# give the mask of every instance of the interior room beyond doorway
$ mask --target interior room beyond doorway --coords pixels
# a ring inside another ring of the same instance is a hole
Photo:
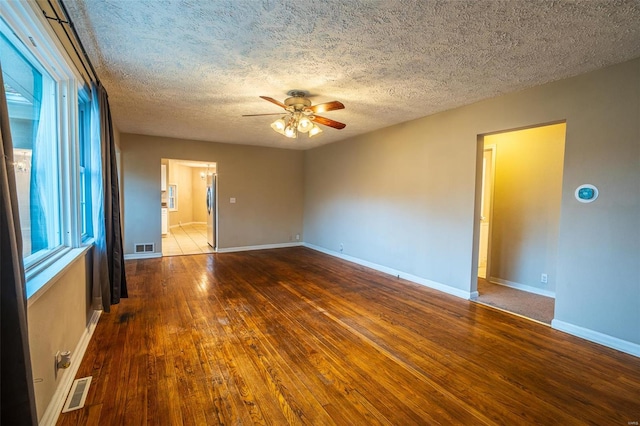
[[[477,252],[478,260],[478,301],[502,309],[547,323],[552,321],[555,298],[556,268],[566,126],[565,122],[484,136],[482,163],[480,217],[478,228],[479,244]]]
[[[162,221],[162,256],[209,253],[214,252],[216,247],[216,235],[215,231],[217,220],[215,197],[215,188],[217,163],[213,162],[190,161],[171,159],[161,159],[161,166],[162,172],[160,185],[162,205],[161,209]]]

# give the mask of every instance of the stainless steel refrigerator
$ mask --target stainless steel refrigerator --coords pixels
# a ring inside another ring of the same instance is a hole
[[[211,175],[207,175],[206,206],[207,204],[207,242],[211,247],[216,248],[216,174]]]

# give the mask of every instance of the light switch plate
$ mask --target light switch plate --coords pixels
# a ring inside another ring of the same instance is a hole
[[[236,199],[235,197],[231,197],[230,199],[230,203],[236,203]]]

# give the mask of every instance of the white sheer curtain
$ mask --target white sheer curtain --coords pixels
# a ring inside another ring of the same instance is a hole
[[[91,190],[93,221],[92,219],[94,240],[93,255],[92,308],[101,311],[105,305],[103,301],[103,283],[109,281],[108,271],[106,241],[105,216],[104,172],[102,156],[100,107],[99,102],[99,97],[96,86],[92,84],[91,97],[91,155],[89,167],[91,175]],[[106,300],[107,306],[110,302]]]
[[[37,131],[33,149],[32,168],[32,178],[36,183],[30,187],[36,191],[32,196],[32,208],[39,208],[41,216],[45,219],[39,224],[42,229],[32,229],[32,235],[39,235],[45,243],[43,249],[50,249],[60,245],[60,221],[58,174],[57,147],[52,141],[58,140],[56,123],[55,84],[51,78],[42,78],[42,98]]]

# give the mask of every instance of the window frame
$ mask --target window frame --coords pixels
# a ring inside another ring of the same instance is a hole
[[[58,157],[58,170],[57,183],[59,192],[60,245],[37,254],[27,262],[23,261],[27,283],[27,299],[36,293],[41,288],[46,287],[48,277],[53,270],[62,268],[71,261],[67,255],[75,248],[80,248],[82,243],[79,192],[80,182],[79,157],[78,112],[79,90],[84,82],[82,77],[71,60],[36,3],[28,0],[28,2],[0,2],[0,26],[4,35],[13,45],[34,67],[45,72],[53,79],[56,90],[56,146]]]
[[[178,185],[174,183],[172,184],[168,184],[167,187],[167,206],[169,211],[178,211],[178,194],[177,196],[178,189]]]
[[[82,86],[78,92],[78,115],[77,119],[78,125],[78,174],[77,178],[78,186],[78,208],[79,206],[78,218],[80,229],[80,235],[82,243],[87,243],[93,236],[92,192],[91,171],[91,154],[93,147],[91,136],[91,100],[89,90],[86,86]]]

